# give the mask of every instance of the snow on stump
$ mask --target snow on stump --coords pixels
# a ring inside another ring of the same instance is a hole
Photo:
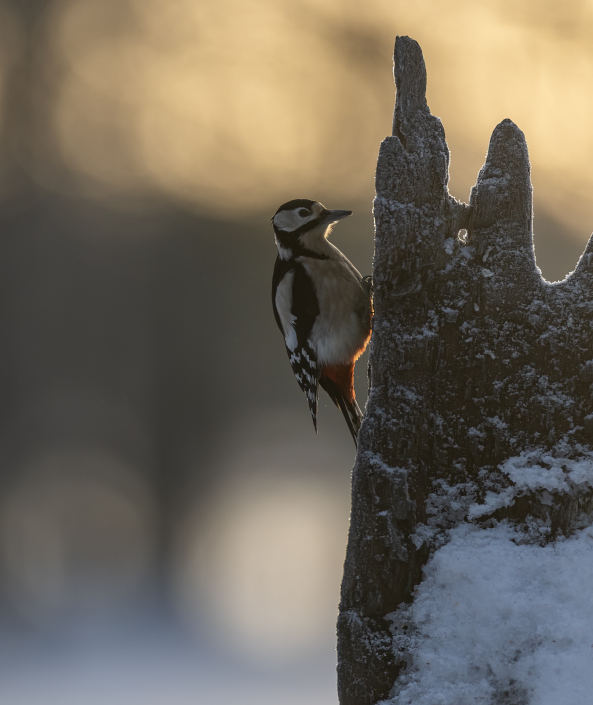
[[[551,705],[560,702],[552,687],[554,675],[561,668],[575,695],[562,703],[581,705],[593,695],[593,600],[590,589],[593,571],[593,493],[593,238],[572,274],[554,285],[543,280],[533,257],[531,169],[523,133],[508,119],[494,129],[487,156],[466,206],[447,193],[449,153],[441,120],[431,114],[425,100],[426,72],[419,44],[405,36],[396,38],[394,68],[397,92],[392,135],[382,142],[377,165],[375,211],[374,321],[370,357],[370,392],[353,475],[352,512],[338,623],[338,688],[341,705],[372,705],[383,700],[396,705]]]

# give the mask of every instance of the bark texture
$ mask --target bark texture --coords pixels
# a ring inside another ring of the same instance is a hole
[[[388,696],[406,659],[395,652],[386,616],[411,598],[430,553],[446,539],[446,530],[463,520],[487,523],[507,518],[522,527],[529,541],[542,542],[592,523],[593,491],[589,485],[568,481],[569,492],[551,493],[541,489],[518,489],[507,503],[485,500],[509,492],[512,482],[501,466],[505,460],[522,455],[545,467],[546,458],[589,458],[593,437],[593,241],[589,243],[574,272],[561,283],[544,282],[535,263],[532,234],[532,194],[528,153],[523,133],[508,119],[494,129],[485,163],[467,205],[457,201],[447,192],[449,153],[441,120],[431,114],[425,99],[426,71],[419,44],[405,36],[396,38],[394,68],[397,93],[392,135],[381,144],[376,174],[374,301],[375,311],[370,361],[370,394],[353,477],[351,522],[338,623],[338,686],[341,705],[373,705]]]

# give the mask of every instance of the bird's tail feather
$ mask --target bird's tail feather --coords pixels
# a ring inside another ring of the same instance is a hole
[[[355,398],[348,400],[342,391],[333,380],[326,376],[322,376],[319,382],[324,390],[326,391],[332,400],[341,411],[344,417],[353,438],[356,447],[357,446],[358,434],[363,419],[363,415],[357,403]]]
[[[342,397],[339,401],[338,405],[345,419],[354,441],[357,448],[358,436],[363,417],[356,401],[350,403]]]

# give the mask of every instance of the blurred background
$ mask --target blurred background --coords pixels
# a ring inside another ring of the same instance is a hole
[[[364,274],[372,272],[372,208],[374,168],[380,141],[390,133],[394,95],[391,54],[396,33],[419,40],[427,62],[429,106],[443,120],[451,152],[451,192],[466,202],[496,123],[509,116],[526,132],[534,172],[536,260],[549,281],[572,271],[593,227],[593,43],[593,0],[506,0],[415,0],[0,0],[0,702],[9,704],[249,704],[336,703],[334,629],[348,523],[350,474],[355,450],[339,412],[322,399],[318,437],[314,434],[305,400],[292,376],[271,312],[270,284],[275,252],[269,218],[285,200],[303,196],[355,212],[331,237]],[[365,361],[358,364],[358,397],[365,402]]]

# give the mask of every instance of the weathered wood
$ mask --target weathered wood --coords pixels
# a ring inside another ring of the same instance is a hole
[[[426,72],[419,44],[406,37],[397,37],[393,64],[397,93],[392,135],[382,142],[377,165],[375,211],[376,230],[374,283],[375,313],[370,358],[370,391],[353,477],[351,521],[338,624],[338,686],[341,705],[372,705],[388,695],[404,663],[392,649],[392,637],[384,617],[410,598],[430,553],[446,538],[445,531],[461,521],[486,522],[507,518],[530,530],[529,540],[542,541],[593,522],[593,489],[572,483],[568,492],[552,495],[536,489],[518,490],[510,501],[478,508],[486,498],[508,492],[513,483],[500,466],[505,460],[533,450],[534,457],[579,458],[592,451],[593,421],[593,238],[572,275],[559,284],[545,283],[535,264],[532,233],[532,197],[528,153],[523,133],[508,119],[499,124],[492,135],[486,160],[467,205],[458,202],[447,192],[449,153],[441,120],[430,114],[425,98]],[[467,229],[467,239],[458,238],[459,229]],[[533,531],[534,521],[543,531]]]

